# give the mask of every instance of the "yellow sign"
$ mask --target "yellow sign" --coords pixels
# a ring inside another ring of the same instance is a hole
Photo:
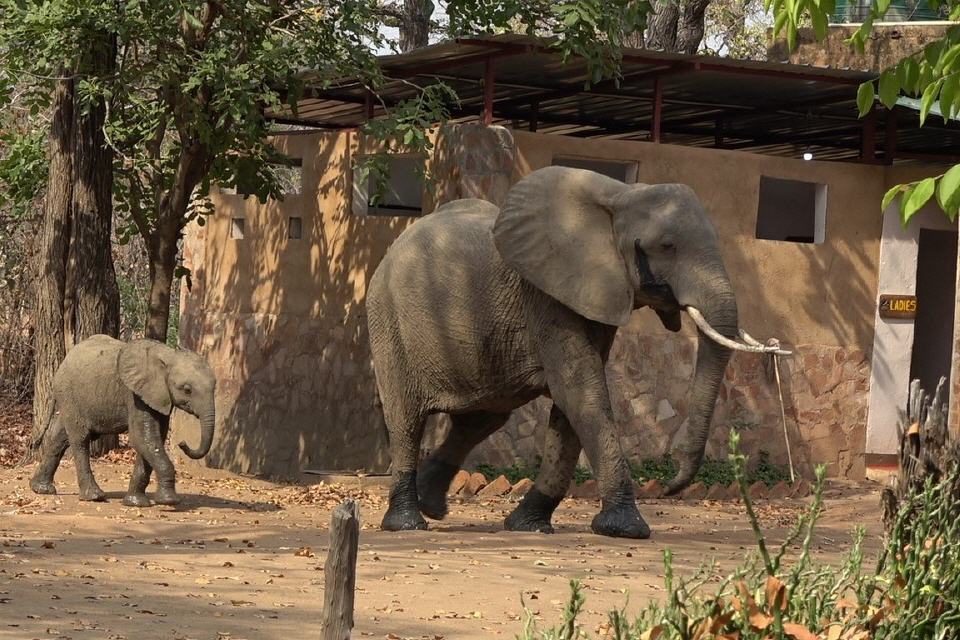
[[[880,298],[879,313],[881,318],[891,318],[912,319],[916,317],[917,307],[917,300],[915,296],[911,295],[900,295],[882,294]]]

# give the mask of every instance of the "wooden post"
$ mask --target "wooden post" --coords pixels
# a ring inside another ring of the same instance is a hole
[[[485,66],[483,89],[483,100],[482,123],[485,125],[491,125],[493,121],[494,76],[493,58],[487,58]]]
[[[662,98],[662,81],[659,75],[654,78],[654,87],[653,108],[651,132],[651,140],[655,143],[659,143],[661,139]]]
[[[861,162],[872,163],[876,161],[876,110],[874,107],[864,118],[862,122],[861,135],[861,151],[860,158]]]
[[[373,120],[374,114],[374,97],[371,91],[367,90],[364,95],[364,100],[365,116],[367,121]]]
[[[350,499],[335,508],[332,514],[330,529],[330,545],[324,568],[325,577],[324,600],[321,627],[321,640],[349,640],[354,623],[353,617],[359,530],[359,510],[356,502]]]
[[[885,124],[884,155],[885,164],[892,165],[896,156],[897,138],[897,115],[895,110],[892,109],[887,112]]]
[[[535,100],[531,102],[530,109],[529,131],[536,132],[538,128],[539,112],[539,101]]]

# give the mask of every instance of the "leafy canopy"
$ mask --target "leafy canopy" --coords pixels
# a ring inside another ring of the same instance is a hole
[[[919,118],[922,125],[933,112],[944,120],[960,118],[960,25],[949,27],[943,37],[926,44],[922,49],[903,59],[893,67],[883,70],[878,79],[863,83],[858,90],[857,102],[861,118],[871,112],[877,99],[889,110],[903,97],[919,99]],[[960,211],[960,164],[940,175],[893,187],[884,196],[882,206],[884,210],[899,195],[901,216],[904,226],[925,205],[934,198],[950,220],[955,221]],[[791,50],[796,48],[798,30],[808,18],[811,22],[817,39],[825,38],[830,15],[835,11],[835,0],[764,0],[766,9],[775,14],[774,37],[785,33]],[[875,23],[881,21],[891,7],[891,0],[871,0],[870,12],[848,42],[862,53]],[[954,22],[960,21],[960,0],[925,0],[930,9]]]

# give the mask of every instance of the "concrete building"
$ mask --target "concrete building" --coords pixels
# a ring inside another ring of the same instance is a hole
[[[856,478],[895,462],[897,409],[905,404],[909,378],[919,377],[928,384],[951,372],[958,232],[932,204],[903,230],[895,204],[881,215],[878,204],[889,186],[936,173],[960,156],[960,129],[955,122],[919,129],[912,113],[877,111],[865,120],[856,119],[856,89],[867,73],[636,51],[627,53],[622,82],[583,87],[583,61],[564,63],[540,42],[512,35],[442,44],[382,61],[388,77],[398,79],[385,90],[387,102],[410,96],[411,84],[444,79],[462,96],[452,122],[436,133],[432,156],[392,155],[388,198],[374,207],[354,165],[360,156],[374,152],[357,128],[381,113],[357,86],[308,93],[294,114],[271,113],[278,121],[321,128],[277,134],[273,143],[291,159],[289,195],[264,205],[236,193],[214,192],[215,212],[202,227],[193,224],[185,240],[184,263],[193,271],[192,287],[181,292],[181,341],[208,357],[218,376],[218,430],[208,464],[240,472],[295,479],[303,470],[384,472],[389,462],[385,432],[376,402],[363,309],[366,284],[393,238],[438,203],[465,196],[501,203],[511,184],[534,169],[554,164],[588,167],[628,182],[684,182],[695,189],[719,231],[723,255],[737,294],[742,326],[756,337],[778,337],[795,355],[780,360],[780,388],[769,356],[734,354],[718,402],[708,454],[722,457],[730,428],[740,430],[748,453],[767,452],[776,463],[787,460],[780,397],[794,462],[802,473],[823,462],[831,475]],[[635,461],[665,453],[685,429],[687,392],[694,365],[696,330],[686,318],[682,333],[668,333],[650,311],[641,309],[617,335],[608,372],[624,447]],[[535,457],[539,430],[546,421],[545,402],[535,402],[516,412],[507,426],[476,450],[471,459],[502,464]],[[915,313],[887,303],[887,295],[916,297]],[[415,168],[423,163],[437,178],[435,192],[425,188]],[[445,427],[440,418],[425,446]]]

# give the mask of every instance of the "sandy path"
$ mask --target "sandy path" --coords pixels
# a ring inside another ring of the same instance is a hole
[[[96,463],[95,472],[111,500],[103,505],[78,502],[73,467],[66,462],[57,475],[60,497],[36,497],[25,486],[31,470],[0,470],[0,638],[242,640],[317,637],[329,514],[345,493],[323,485],[309,488],[274,485],[215,472],[180,473],[179,489],[188,499],[177,508],[126,509],[119,503],[129,472],[127,465]],[[728,570],[752,548],[752,537],[736,504],[647,501],[640,508],[655,532],[649,541],[611,540],[588,533],[598,502],[565,500],[557,513],[558,535],[502,533],[499,524],[512,506],[507,500],[454,504],[446,521],[425,532],[387,534],[376,529],[384,508],[384,492],[374,487],[363,495],[355,637],[476,639],[497,636],[512,638],[521,629],[521,594],[543,621],[555,622],[567,596],[569,578],[581,578],[587,588],[586,622],[592,630],[605,618],[606,609],[623,605],[628,591],[633,611],[647,598],[662,596],[662,549],[673,549],[680,573],[692,571],[700,562],[715,558]],[[854,524],[868,526],[868,558],[878,546],[877,494],[861,489],[833,490],[816,544],[818,560],[834,562],[846,548]],[[781,540],[802,502],[786,502],[760,508],[771,538]]]

